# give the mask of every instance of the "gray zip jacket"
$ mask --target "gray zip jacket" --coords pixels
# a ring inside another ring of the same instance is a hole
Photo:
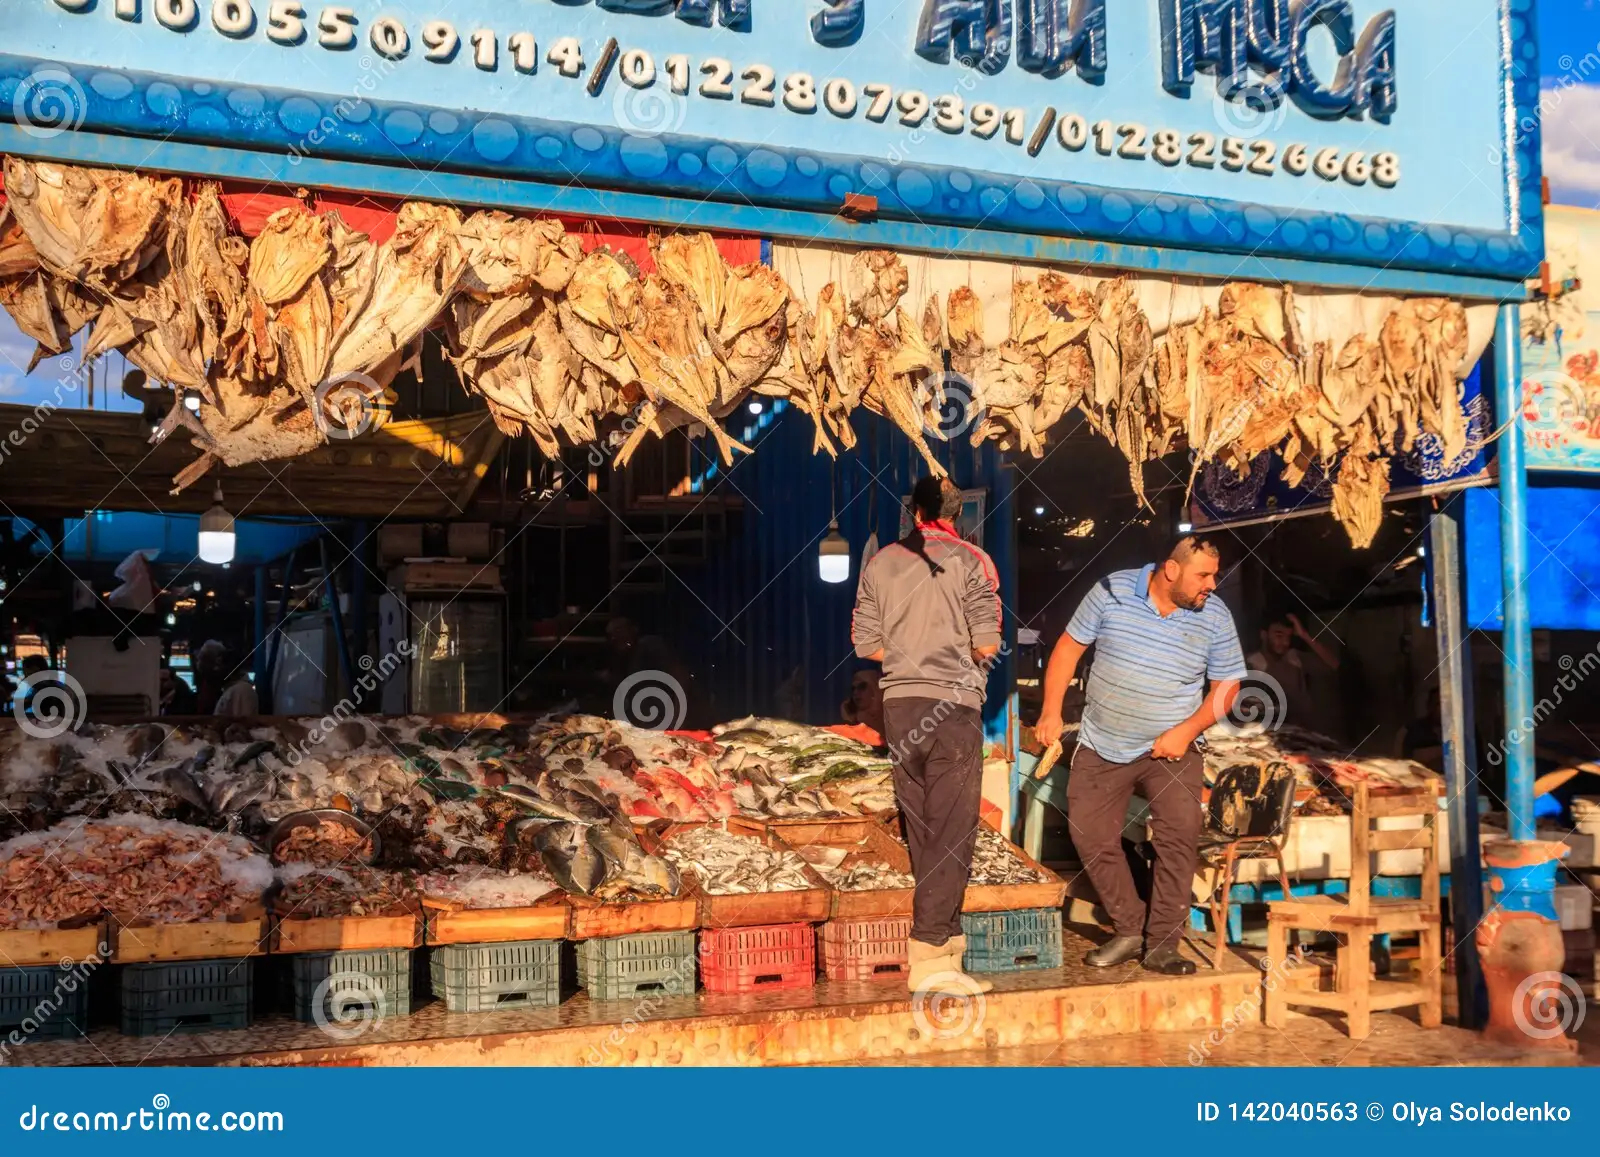
[[[971,660],[973,649],[1001,644],[1001,609],[997,569],[987,553],[960,538],[948,522],[921,523],[926,553],[941,572],[933,575],[926,560],[900,542],[877,553],[862,572],[851,635],[857,655],[865,659],[884,650],[882,692],[884,699],[915,697],[949,701],[975,708],[983,705],[988,675]]]

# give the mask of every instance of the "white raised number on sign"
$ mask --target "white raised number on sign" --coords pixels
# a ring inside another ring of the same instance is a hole
[[[1285,149],[1282,159],[1282,167],[1284,171],[1294,176],[1303,176],[1309,168],[1308,148],[1304,143],[1290,143]]]
[[[584,65],[580,44],[576,38],[566,37],[557,40],[552,46],[547,59],[549,63],[557,66],[561,75],[568,77],[579,77]]]
[[[649,52],[633,48],[624,53],[621,59],[620,74],[624,82],[635,88],[644,88],[653,84],[656,76],[656,70],[653,58]]]
[[[761,63],[745,69],[740,78],[746,82],[740,94],[741,102],[764,107],[774,107],[776,102],[775,90],[776,80],[774,69]]]
[[[268,39],[276,43],[287,45],[299,44],[305,34],[304,18],[305,11],[301,4],[292,0],[275,0],[269,11],[267,33]]]
[[[920,91],[910,90],[900,94],[897,103],[901,113],[901,123],[910,126],[919,125],[926,117],[929,110],[929,101],[927,96]]]
[[[460,37],[454,25],[447,21],[438,20],[425,23],[421,36],[426,49],[425,54],[426,59],[437,62],[448,62],[454,55],[460,45]]]
[[[1372,177],[1373,182],[1381,187],[1392,187],[1397,184],[1400,177],[1400,160],[1394,152],[1384,152],[1376,155],[1373,162]]]
[[[1343,175],[1348,182],[1355,185],[1365,184],[1372,172],[1372,167],[1367,160],[1364,153],[1357,151],[1349,155],[1343,166]]]
[[[935,125],[941,130],[948,133],[957,134],[964,132],[966,128],[965,107],[962,98],[952,95],[943,95],[934,99],[934,106],[936,110]]]
[[[1081,151],[1087,144],[1089,137],[1089,126],[1085,118],[1078,114],[1069,114],[1060,120],[1057,131],[1059,140],[1063,147],[1070,151]]]
[[[863,92],[871,101],[866,116],[869,120],[881,122],[886,119],[892,107],[892,90],[889,86],[878,83],[869,83],[863,86]]]
[[[158,22],[167,28],[180,31],[188,29],[194,23],[197,13],[195,0],[155,0],[155,14]]]
[[[498,66],[498,38],[492,30],[479,29],[473,33],[471,39],[474,46],[474,62],[477,68],[484,71],[495,71]]]
[[[700,73],[707,78],[699,87],[700,94],[708,98],[732,100],[733,96],[732,82],[733,68],[732,63],[723,58],[709,58],[701,65]]]
[[[843,118],[852,117],[856,111],[858,103],[855,87],[849,80],[841,78],[829,80],[824,90],[824,103],[828,110],[836,116]]]
[[[247,37],[254,30],[255,16],[251,5],[243,0],[214,0],[212,8],[212,21],[215,28],[224,35],[235,38]]]
[[[533,34],[523,30],[510,37],[508,45],[513,57],[513,64],[517,71],[530,74],[537,71],[537,41]]]
[[[792,111],[803,113],[815,112],[817,108],[817,99],[815,81],[810,73],[795,73],[786,78],[784,88],[784,105]]]
[[[664,63],[670,82],[671,92],[681,95],[687,94],[690,86],[690,64],[688,56],[679,54],[669,57]]]
[[[373,22],[369,35],[369,42],[374,51],[387,59],[396,60],[403,58],[409,51],[409,36],[403,23],[392,17],[383,17]]]
[[[1313,171],[1324,180],[1332,181],[1338,178],[1342,170],[1342,166],[1337,149],[1330,147],[1319,150],[1312,162]]]
[[[319,23],[319,45],[331,49],[345,49],[351,47],[356,41],[355,26],[357,22],[353,10],[345,7],[330,7],[323,9]]]

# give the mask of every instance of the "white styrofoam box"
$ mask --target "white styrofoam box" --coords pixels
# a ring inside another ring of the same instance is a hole
[[[1541,838],[1565,841],[1573,851],[1561,861],[1563,866],[1575,868],[1591,868],[1596,866],[1596,838],[1593,833],[1578,831],[1570,832],[1558,829],[1538,832]]]
[[[1587,930],[1593,928],[1593,915],[1594,895],[1587,886],[1580,884],[1556,885],[1554,892],[1554,899],[1561,929],[1565,931]]]
[[[1351,825],[1349,815],[1305,816],[1295,815],[1285,845],[1286,870],[1292,879],[1308,880],[1347,879],[1351,876]],[[1377,853],[1373,867],[1374,874],[1392,876],[1417,876],[1421,874],[1423,852],[1419,849]],[[1237,865],[1237,879],[1242,882],[1254,883],[1275,878],[1275,866],[1271,861],[1253,860]],[[1439,844],[1439,871],[1450,872],[1448,815],[1441,811],[1437,827]],[[1378,830],[1413,829],[1421,827],[1422,817],[1380,818]]]

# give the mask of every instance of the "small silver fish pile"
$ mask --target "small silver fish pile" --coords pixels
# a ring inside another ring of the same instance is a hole
[[[733,834],[715,825],[705,825],[676,835],[665,845],[664,854],[680,871],[688,870],[693,873],[703,891],[711,895],[726,895],[805,890],[814,886],[806,871],[805,861],[793,852],[765,847],[757,839]]]
[[[829,867],[818,866],[817,870],[831,886],[840,891],[850,892],[901,889],[909,889],[915,887],[915,879],[910,873],[897,870],[887,863],[877,862],[858,862],[849,866]]]
[[[987,827],[979,830],[969,881],[972,885],[999,886],[1044,882],[1043,875],[1020,859],[1000,835]]]

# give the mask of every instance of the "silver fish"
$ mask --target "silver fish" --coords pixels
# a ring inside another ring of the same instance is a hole
[[[1002,837],[990,828],[980,828],[974,853],[969,883],[979,885],[1008,885],[1043,882],[1043,875],[1022,861]]]

